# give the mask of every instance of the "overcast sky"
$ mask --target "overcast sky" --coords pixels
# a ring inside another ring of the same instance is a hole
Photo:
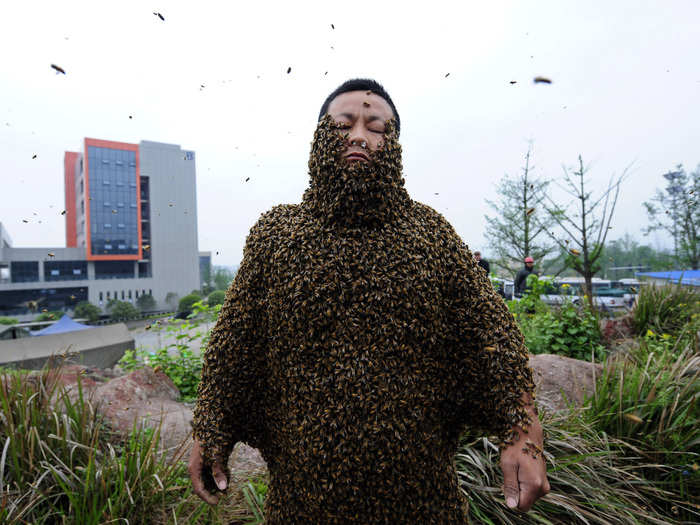
[[[530,141],[533,145],[536,176],[556,178],[581,155],[590,166],[591,188],[598,190],[633,162],[616,214],[612,239],[628,233],[657,247],[668,241],[660,236],[643,239],[641,229],[648,223],[641,204],[664,182],[661,175],[679,163],[692,170],[700,161],[700,30],[700,2],[694,0],[661,2],[623,1],[452,2],[305,2],[90,2],[8,2],[0,20],[0,153],[3,159],[0,187],[0,218],[17,246],[64,246],[63,152],[79,150],[84,137],[139,143],[140,139],[172,143],[196,151],[199,248],[216,252],[214,264],[238,264],[247,231],[263,211],[278,203],[298,203],[308,182],[307,159],[320,105],[329,92],[346,79],[359,76],[376,78],[388,89],[401,116],[405,179],[411,196],[444,214],[471,248],[486,250],[484,214],[489,211],[485,201],[497,199],[494,186],[505,173],[517,174]],[[532,83],[539,74],[553,79],[551,85]],[[65,69],[65,76],[52,71],[52,63]]]

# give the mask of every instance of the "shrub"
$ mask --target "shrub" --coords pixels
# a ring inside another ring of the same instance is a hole
[[[143,294],[136,299],[136,304],[139,309],[143,312],[148,311],[152,311],[156,309],[156,302],[152,295],[148,294]]]
[[[131,303],[127,302],[118,301],[111,307],[111,320],[121,320],[132,319],[139,316],[139,312]]]
[[[40,313],[34,320],[36,322],[55,321],[61,318],[64,314],[64,312],[58,310],[56,311],[48,311]]]
[[[17,324],[18,320],[14,318],[0,316],[0,325],[10,325]]]
[[[222,305],[225,299],[226,292],[222,290],[216,290],[209,294],[207,301],[208,306],[212,307],[218,305]]]
[[[677,335],[684,326],[691,322],[695,327],[696,332],[700,327],[700,293],[688,287],[684,287],[680,285],[650,286],[643,286],[639,292],[632,314],[633,327],[637,334],[644,335],[649,330],[659,334]]]
[[[100,318],[101,311],[99,307],[87,301],[82,301],[77,304],[74,310],[74,316],[78,318],[84,318],[90,321],[96,321]]]
[[[178,306],[178,313],[188,313],[188,314],[192,312],[194,303],[195,303],[201,300],[200,296],[193,294],[189,294],[180,299]]]
[[[586,305],[578,306],[567,300],[558,307],[549,308],[541,299],[547,285],[547,280],[539,280],[531,274],[528,278],[528,290],[520,301],[511,301],[508,305],[519,324],[524,336],[526,346],[532,354],[551,353],[589,361],[593,355],[597,361],[604,358],[605,350],[601,343],[601,335],[597,318]]]
[[[592,356],[597,360],[603,360],[606,351],[601,343],[601,336],[597,319],[586,306],[576,306],[569,302],[565,302],[559,307],[546,312],[529,316],[525,315],[519,316],[526,345],[529,351],[536,354],[543,353],[551,353],[583,360],[590,360]]]

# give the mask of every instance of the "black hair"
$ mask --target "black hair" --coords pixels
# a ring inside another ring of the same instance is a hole
[[[361,79],[357,78],[348,80],[335,89],[325,100],[321,108],[318,119],[320,121],[327,112],[330,104],[338,95],[348,92],[355,91],[369,91],[381,97],[388,103],[392,110],[396,121],[396,127],[397,133],[400,133],[400,118],[392,99],[382,85],[372,79]]]

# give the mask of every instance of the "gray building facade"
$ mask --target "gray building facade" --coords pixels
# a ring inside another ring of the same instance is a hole
[[[42,310],[70,310],[83,299],[104,308],[111,299],[135,303],[141,295],[151,294],[159,309],[170,309],[176,304],[174,300],[200,288],[200,272],[197,225],[195,154],[176,145],[147,141],[131,144],[85,138],[83,152],[66,152],[64,162],[66,209],[66,247],[14,248],[8,231],[0,224],[0,316],[28,317]]]

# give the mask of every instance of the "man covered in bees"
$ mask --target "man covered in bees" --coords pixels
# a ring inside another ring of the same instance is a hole
[[[543,435],[533,404],[533,382],[523,338],[510,313],[453,228],[437,211],[408,197],[402,176],[399,115],[387,92],[373,80],[354,79],[335,89],[322,106],[309,160],[310,183],[300,204],[277,206],[261,216],[248,235],[241,266],[231,286],[206,350],[193,424],[195,441],[189,467],[195,493],[214,505],[227,484],[226,464],[233,447],[239,440],[259,449],[269,467],[270,481],[266,504],[267,524],[342,524],[351,523],[462,524],[467,520],[466,502],[458,487],[454,461],[460,435],[469,427],[499,438],[506,505],[526,511],[549,490],[542,451]]]

